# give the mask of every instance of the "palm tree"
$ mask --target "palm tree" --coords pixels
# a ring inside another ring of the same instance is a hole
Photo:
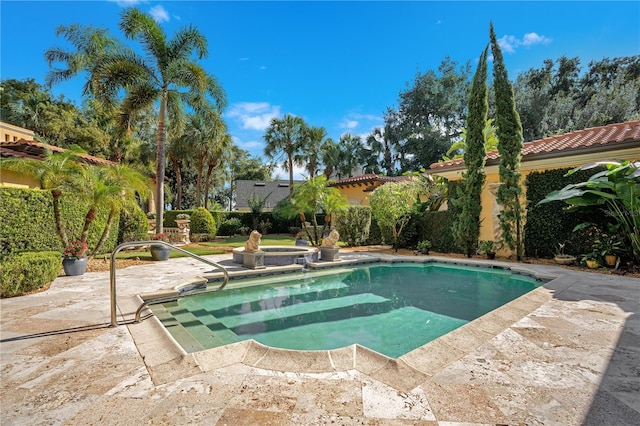
[[[206,72],[203,67],[191,58],[194,53],[199,60],[207,56],[207,44],[205,36],[192,26],[180,29],[169,39],[158,23],[150,16],[135,8],[127,8],[122,12],[120,26],[127,39],[140,41],[144,55],[140,55],[129,49],[108,50],[92,57],[95,62],[78,67],[89,72],[88,90],[99,100],[109,106],[119,103],[121,125],[128,127],[136,113],[158,104],[158,116],[156,162],[156,182],[155,195],[158,232],[162,233],[167,127],[167,117],[171,117],[170,124],[179,128],[184,124],[184,104],[197,113],[207,111],[211,104],[209,97],[213,98],[219,113],[225,107],[226,101],[224,92],[214,77]],[[91,50],[87,48],[87,43],[79,43],[80,53]],[[118,98],[123,88],[125,94],[120,104]]]
[[[90,226],[95,218],[99,208],[108,208],[109,214],[104,229],[96,245],[90,255],[91,258],[98,252],[108,237],[114,220],[122,208],[128,208],[136,204],[136,195],[140,195],[145,200],[149,194],[147,178],[141,173],[126,165],[114,165],[116,166],[85,167],[82,180],[84,191],[78,195],[87,199],[89,206],[80,238],[80,242],[87,242]]]
[[[322,238],[330,225],[334,215],[344,212],[348,206],[348,202],[346,198],[337,188],[328,186],[325,175],[321,174],[297,186],[291,197],[291,205],[294,210],[299,216],[303,228],[313,245],[319,245]],[[317,223],[316,214],[321,210],[325,213],[325,219],[321,229]],[[306,225],[307,219],[304,212],[311,212],[311,230]]]
[[[289,172],[289,187],[290,195],[293,191],[293,170],[294,164],[299,165],[301,164],[295,160],[296,155],[300,152],[301,142],[304,136],[303,132],[305,128],[305,124],[302,118],[286,114],[283,119],[273,118],[264,136],[266,143],[264,150],[265,156],[276,162],[280,161],[282,154],[286,156],[282,165],[283,169]]]
[[[322,158],[322,162],[325,166],[324,173],[326,179],[330,179],[334,174],[339,166],[340,156],[340,151],[339,147],[332,139],[328,139],[326,144],[324,145],[323,150],[321,154]]]
[[[304,136],[301,142],[301,147],[300,151],[296,156],[296,160],[301,163],[306,163],[306,166],[309,178],[313,178],[319,170],[319,164],[324,148],[328,142],[326,130],[322,127],[313,126],[309,127],[305,126]]]
[[[339,162],[338,173],[340,177],[353,177],[353,171],[357,169],[361,161],[359,157],[362,149],[362,145],[360,136],[356,136],[346,133],[341,136],[339,142],[340,157]]]

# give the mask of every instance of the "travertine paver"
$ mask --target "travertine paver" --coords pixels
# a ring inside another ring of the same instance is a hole
[[[89,273],[79,277],[58,277],[46,292],[0,301],[1,413],[2,425],[163,424],[275,425],[328,424],[406,425],[413,424],[448,426],[510,424],[553,425],[639,425],[640,417],[640,279],[577,272],[549,266],[518,265],[522,268],[560,277],[555,281],[394,361],[357,346],[313,354],[276,350],[247,342],[188,355],[173,343],[153,318],[140,323],[109,327],[109,273]],[[137,295],[165,290],[211,271],[211,267],[184,258],[118,271],[118,319],[131,318],[139,301]]]

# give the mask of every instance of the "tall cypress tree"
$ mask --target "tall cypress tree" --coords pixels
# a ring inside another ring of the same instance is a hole
[[[458,197],[456,202],[461,209],[461,213],[456,219],[453,226],[453,234],[457,243],[465,252],[468,258],[473,255],[477,247],[480,229],[481,194],[485,181],[484,167],[485,163],[485,147],[484,128],[486,123],[488,111],[487,64],[488,45],[481,55],[476,72],[473,79],[468,105],[466,129],[466,150],[464,154],[464,162],[466,169],[462,176],[462,185],[458,187]]]
[[[512,251],[516,253],[517,260],[521,260],[523,255],[523,207],[521,203],[522,189],[520,185],[520,169],[521,153],[523,145],[523,132],[519,115],[516,111],[513,88],[504,65],[502,53],[497,41],[492,23],[490,23],[490,32],[491,51],[494,59],[493,70],[496,111],[496,121],[498,142],[498,150],[500,155],[499,176],[501,184],[496,193],[496,201],[503,206],[503,210],[499,216],[503,240]]]

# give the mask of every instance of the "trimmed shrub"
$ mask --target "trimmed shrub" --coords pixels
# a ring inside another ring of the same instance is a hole
[[[240,227],[242,226],[242,222],[239,218],[235,217],[231,217],[222,221],[218,229],[217,234],[224,236],[232,236],[240,233]]]
[[[59,275],[62,265],[62,258],[60,253],[56,251],[43,251],[39,252],[25,252],[16,254],[0,262],[0,297],[4,298],[17,296],[34,291],[53,281]]]
[[[199,207],[190,213],[190,232],[193,234],[207,234],[211,237],[215,236],[217,230],[215,221],[212,215],[208,210],[203,207]]]
[[[175,221],[178,214],[187,214],[192,217],[193,210],[169,210],[164,212],[163,217],[163,227],[174,228],[178,227]]]
[[[457,247],[452,234],[452,230],[454,215],[451,211],[438,211],[434,212],[424,212],[418,221],[417,219],[419,240],[429,240],[432,244],[431,250],[443,253],[458,253],[463,252]]]
[[[346,213],[336,217],[335,225],[343,241],[349,246],[356,246],[364,244],[368,240],[371,223],[371,208],[368,206],[349,206]]]
[[[592,175],[604,169],[596,168],[577,172],[572,175],[565,177],[570,168],[563,168],[531,173],[527,177],[526,183],[527,209],[526,223],[524,229],[525,256],[534,257],[552,257],[557,250],[559,243],[566,243],[565,253],[577,255],[592,251],[594,241],[598,236],[588,232],[573,233],[574,227],[583,222],[592,222],[604,227],[606,216],[600,209],[596,208],[579,212],[568,212],[565,203],[560,201],[547,203],[540,205],[536,204],[543,199],[551,192],[562,188],[569,184],[585,181]]]
[[[120,215],[118,239],[118,243],[133,241],[145,241],[149,239],[149,224],[146,215],[142,210],[142,209],[136,206],[132,209],[123,209]]]
[[[25,251],[58,251],[62,253],[63,249],[55,225],[51,195],[50,191],[18,188],[0,188],[0,259],[6,258],[13,253]],[[71,196],[64,196],[61,200],[61,215],[70,241],[78,238],[82,230],[87,209],[86,202],[81,202]],[[108,209],[99,209],[96,218],[92,223],[89,229],[88,244],[90,248],[96,245],[104,229],[109,213]],[[101,253],[111,252],[117,244],[118,233],[114,231],[115,225],[113,225],[110,234],[101,249]]]

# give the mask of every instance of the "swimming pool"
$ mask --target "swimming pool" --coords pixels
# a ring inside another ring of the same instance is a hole
[[[359,344],[389,357],[397,358],[489,312],[543,284],[532,277],[514,274],[508,270],[433,263],[377,263],[312,272],[232,282],[226,291],[184,298],[176,302],[152,306],[152,310],[175,339],[188,353],[250,339],[272,347],[301,350],[324,350]]]

